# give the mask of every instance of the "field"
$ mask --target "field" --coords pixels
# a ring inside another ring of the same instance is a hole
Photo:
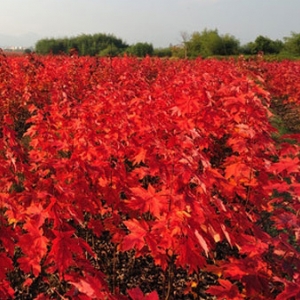
[[[300,299],[300,293],[300,171],[300,62],[265,62],[262,57],[246,60],[242,57],[236,60],[172,60],[152,58],[108,58],[65,56],[40,56],[33,54],[15,57],[2,54],[0,58],[0,259],[0,299],[7,299],[208,299]]]

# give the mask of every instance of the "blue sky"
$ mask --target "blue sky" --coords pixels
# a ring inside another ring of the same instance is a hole
[[[75,36],[83,33],[87,34],[100,33],[111,33],[130,44],[138,42],[151,42],[156,48],[181,43],[181,32],[191,33],[205,29],[218,29],[220,34],[228,33],[235,36],[243,44],[250,41],[254,41],[259,34],[274,39],[281,39],[285,36],[290,36],[292,30],[300,34],[300,0],[0,0],[0,46],[9,43],[13,43],[18,37],[20,43],[34,44],[37,39],[49,37],[64,37]]]

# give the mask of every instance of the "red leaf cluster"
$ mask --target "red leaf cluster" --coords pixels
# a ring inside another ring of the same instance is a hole
[[[223,299],[267,299],[271,298],[286,299],[299,296],[300,261],[299,252],[299,196],[300,192],[299,161],[299,135],[293,135],[297,143],[277,145],[272,138],[273,127],[269,123],[271,96],[265,85],[267,79],[257,65],[254,73],[244,61],[221,61],[213,60],[177,61],[146,58],[142,60],[127,57],[110,59],[85,57],[40,56],[5,57],[0,57],[0,135],[0,207],[1,211],[0,262],[0,298],[13,297],[14,292],[7,277],[16,258],[15,249],[21,250],[17,262],[21,271],[32,279],[42,276],[48,281],[47,274],[57,274],[59,280],[70,284],[66,296],[76,299],[121,299],[110,291],[104,276],[91,261],[98,260],[93,247],[75,233],[78,228],[92,230],[97,238],[105,231],[109,232],[119,251],[135,250],[136,257],[150,255],[164,271],[172,263],[190,272],[209,271],[219,276],[218,285],[210,287],[207,292]],[[237,252],[236,256],[217,257],[215,249],[220,242],[226,242]],[[145,296],[138,287],[127,291],[131,299],[159,299],[155,290]],[[268,70],[274,68],[274,64],[261,62],[260,67]],[[276,65],[276,70],[286,68],[285,63]],[[298,94],[290,86],[285,93]],[[286,88],[278,86],[271,93]],[[30,285],[32,281],[26,280],[24,286]],[[299,63],[294,66],[299,70]]]

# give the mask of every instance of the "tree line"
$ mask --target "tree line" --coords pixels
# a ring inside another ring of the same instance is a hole
[[[141,57],[148,56],[171,57],[188,58],[217,56],[240,55],[238,54],[250,55],[254,55],[261,52],[265,54],[289,56],[300,56],[300,33],[292,32],[290,36],[282,39],[284,40],[273,40],[265,36],[260,35],[254,40],[242,46],[239,40],[230,34],[220,35],[217,29],[213,30],[205,29],[201,32],[197,31],[191,34],[181,33],[182,42],[178,45],[171,45],[165,48],[154,48],[151,43],[141,42],[131,45],[128,44],[121,39],[111,34],[97,33],[99,34],[83,34],[75,37],[57,38],[59,39],[51,38],[41,39],[36,43],[35,50],[37,54],[53,54],[72,53],[76,52],[78,55],[101,56],[117,56],[126,54]]]
[[[101,56],[115,56],[122,55],[125,53],[135,55],[140,57],[148,55],[153,55],[154,51],[152,44],[146,43],[137,43],[133,45],[129,45],[121,39],[116,37],[111,34],[107,34],[100,33],[91,35],[87,34],[83,34],[75,37],[67,38],[50,38],[42,39],[37,42],[35,46],[35,52],[39,54],[47,54],[51,53],[53,54],[72,53],[76,52],[78,55]]]

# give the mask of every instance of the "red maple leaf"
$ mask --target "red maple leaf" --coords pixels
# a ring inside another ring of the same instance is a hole
[[[276,300],[296,299],[300,299],[300,275],[296,280],[292,281],[290,281],[276,277],[275,280],[280,282],[284,284],[285,287],[283,292],[279,294],[276,298]]]
[[[13,270],[13,265],[12,261],[5,253],[1,252],[0,253],[0,281],[6,279],[6,275],[9,271]]]
[[[83,297],[83,295],[88,297],[88,299],[107,299],[108,294],[108,290],[106,285],[102,279],[91,275],[85,272],[83,272],[83,277],[79,276],[76,274],[66,274],[64,278],[71,285],[75,288],[73,293],[80,293]],[[67,293],[70,295],[72,293]]]
[[[129,295],[132,300],[159,300],[159,297],[156,291],[154,291],[146,295],[144,295],[140,288],[136,287],[129,290],[127,290],[128,295]]]
[[[21,248],[24,256],[19,258],[18,261],[20,267],[24,272],[28,273],[32,271],[36,278],[40,274],[41,270],[41,262],[42,258],[46,256],[47,250],[47,246],[49,241],[48,238],[43,235],[43,230],[38,227],[35,221],[30,221],[23,226],[28,232],[20,237],[18,244]]]
[[[241,161],[237,161],[235,162],[229,163],[226,165],[225,174],[225,178],[228,179],[233,178],[233,180],[237,183],[245,181],[248,181],[251,177],[251,173],[252,171],[250,167],[243,162]]]
[[[12,256],[14,255],[15,245],[16,233],[11,227],[1,226],[1,241],[3,246],[10,256]],[[4,218],[3,221],[1,217],[0,218],[0,222],[4,222]]]
[[[298,157],[293,158],[287,157],[283,157],[285,158],[280,158],[280,160],[278,163],[274,163],[271,168],[271,170],[272,170],[277,174],[282,172],[286,170],[287,174],[295,173],[299,173],[300,171],[300,162]]]
[[[74,237],[73,238],[74,230],[70,230],[65,232],[54,230],[55,238],[52,243],[52,247],[49,253],[45,264],[49,266],[48,270],[53,272],[58,269],[60,276],[61,276],[67,271],[70,266],[77,266],[76,259],[84,258],[84,252],[86,251],[93,256],[95,256],[92,250],[88,244],[80,238]]]
[[[207,257],[208,257],[209,249],[207,244],[205,240],[202,236],[198,231],[196,228],[195,232],[194,232],[196,237],[199,242],[199,243],[204,251]]]
[[[168,209],[168,198],[166,192],[162,191],[156,192],[155,188],[149,183],[147,190],[141,187],[134,187],[130,189],[132,193],[131,199],[126,201],[127,205],[131,208],[139,211],[142,213],[149,212],[158,217],[165,211]]]
[[[245,298],[240,294],[237,286],[233,284],[228,280],[220,279],[218,279],[220,286],[212,286],[207,289],[206,292],[212,295],[217,296],[218,299],[235,300],[240,300]]]
[[[139,220],[134,219],[125,221],[123,222],[130,231],[130,233],[124,237],[124,238],[121,245],[121,250],[124,251],[135,249],[140,250],[145,246],[145,239],[144,239],[147,234],[149,230],[149,226],[148,225],[144,220]]]
[[[147,150],[143,148],[139,148],[137,154],[134,156],[133,161],[133,162],[135,165],[140,163],[141,162],[145,162],[145,158],[146,156]]]
[[[14,297],[15,292],[13,288],[10,286],[10,282],[6,280],[2,280],[0,286],[0,299],[13,299]]]

